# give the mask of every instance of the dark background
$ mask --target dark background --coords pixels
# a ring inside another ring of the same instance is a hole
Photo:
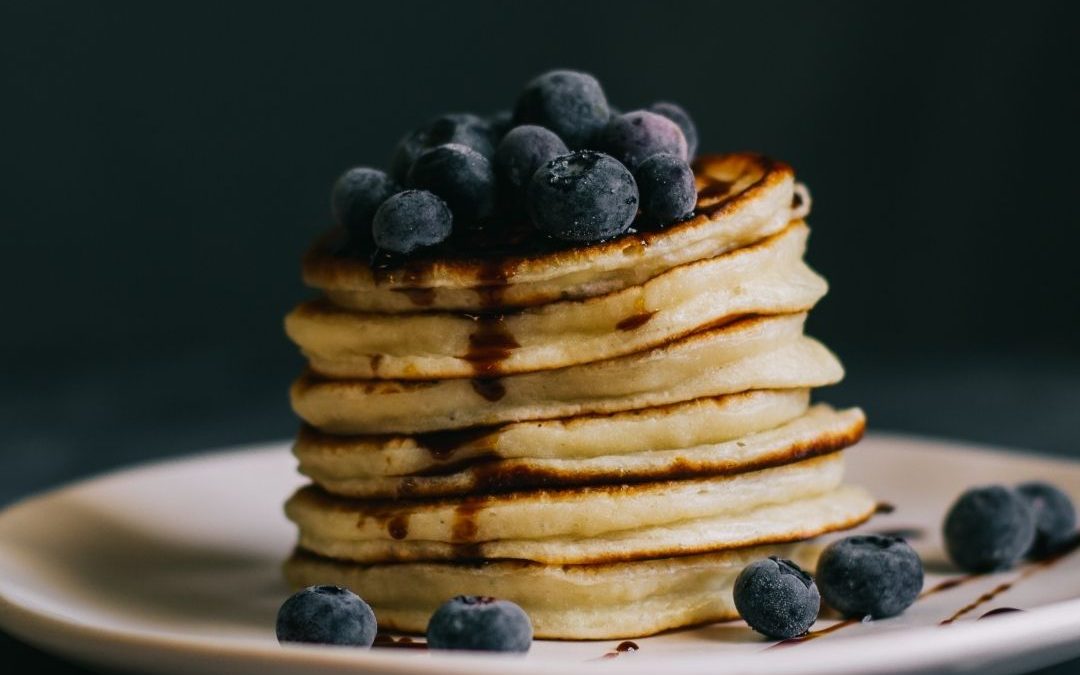
[[[507,108],[526,79],[551,67],[571,67],[596,73],[613,103],[627,110],[662,98],[681,102],[696,118],[705,151],[755,149],[790,161],[813,192],[811,261],[832,283],[832,291],[811,317],[811,330],[844,357],[850,377],[824,397],[866,407],[873,426],[1080,456],[1080,274],[1077,269],[1080,92],[1077,3],[658,2],[263,3],[247,7],[193,3],[129,5],[82,2],[7,2],[0,5],[0,223],[3,235],[3,377],[0,383],[0,504],[82,474],[136,461],[213,446],[289,436],[296,428],[284,393],[301,362],[281,333],[282,314],[308,293],[298,281],[298,257],[313,235],[328,224],[328,192],[335,175],[353,164],[383,164],[396,140],[411,126],[443,111]],[[7,640],[0,649],[41,666],[60,665]]]

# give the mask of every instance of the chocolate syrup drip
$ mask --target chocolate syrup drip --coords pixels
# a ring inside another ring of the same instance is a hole
[[[611,659],[616,658],[623,654],[636,652],[640,650],[638,644],[632,641],[624,641],[615,647],[613,651],[608,652],[602,655],[601,659]]]
[[[476,328],[469,338],[469,348],[464,358],[472,365],[476,376],[489,377],[499,373],[501,365],[520,344],[506,327],[505,316],[500,315],[474,317]]]
[[[1076,534],[1073,539],[1053,554],[1043,559],[1033,562],[1023,570],[1011,581],[1000,584],[982,595],[972,602],[956,611],[953,615],[941,621],[939,625],[948,625],[994,599],[1012,588],[1017,584],[1035,574],[1052,566],[1076,550],[1080,547],[1080,534]]]
[[[980,616],[979,620],[1001,615],[1006,614],[1019,613],[1024,612],[1024,610],[1010,607],[1001,607],[989,611]]]
[[[656,310],[652,311],[641,312],[623,319],[616,324],[616,328],[621,331],[630,331],[638,328],[646,324],[656,314]]]
[[[391,648],[421,650],[427,650],[429,646],[424,642],[418,642],[407,636],[403,636],[396,639],[388,633],[378,632],[372,646],[374,648]]]
[[[730,181],[711,180],[698,192],[698,203],[706,202],[721,199],[725,197],[731,192],[734,182]]]
[[[468,444],[472,444],[493,433],[493,429],[486,427],[476,427],[464,429],[439,431],[414,435],[415,442],[426,450],[435,460],[444,461],[451,459],[458,449]]]
[[[387,525],[387,530],[391,537],[396,540],[401,540],[407,537],[408,533],[408,515],[402,514],[392,517]]]
[[[485,500],[481,497],[466,497],[456,508],[454,514],[454,522],[452,523],[451,540],[456,543],[472,543],[478,532],[478,528],[475,518],[476,514],[481,508]]]
[[[864,620],[862,617],[854,617],[839,622],[823,629],[809,632],[802,636],[787,639],[777,642],[769,648],[778,648],[791,646],[809,641],[829,634],[840,630],[852,625],[860,623]]]
[[[373,375],[378,373],[378,371],[385,356],[381,354],[374,354],[369,357],[369,361],[370,369]]]
[[[981,595],[974,601],[962,607],[949,617],[941,621],[939,625],[946,625],[950,624],[984,604],[991,601],[1001,594],[1007,591],[1013,587],[1013,582],[1006,582],[999,585],[987,592]]]
[[[1042,570],[1046,569],[1080,548],[1080,532],[1071,541],[1052,555],[1042,560],[1033,562],[1011,581],[1000,584],[993,589],[981,595],[974,601],[962,607],[949,617],[941,621],[939,625],[948,625],[1012,588],[1017,584]],[[859,623],[863,619],[851,618],[819,631],[811,632],[803,636],[781,641],[769,647],[790,646],[814,639]],[[946,579],[921,593],[917,600],[954,588],[983,577],[973,574]],[[981,616],[980,619],[1007,613],[1022,611],[1018,609],[1006,607],[989,611]],[[891,509],[891,505],[883,504]]]
[[[505,387],[499,379],[484,379],[479,378],[471,380],[471,385],[476,393],[489,402],[496,402],[504,397],[506,393]]]
[[[979,575],[969,575],[965,576],[949,578],[942,581],[930,588],[924,591],[919,595],[919,599],[954,588],[979,578]]]

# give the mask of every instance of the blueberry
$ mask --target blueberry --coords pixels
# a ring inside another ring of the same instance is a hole
[[[660,153],[650,157],[640,164],[634,175],[640,192],[642,211],[651,219],[657,222],[666,223],[681,219],[693,212],[697,199],[697,192],[693,170],[686,161],[674,155]]]
[[[371,608],[362,599],[347,589],[335,586],[312,586],[296,593],[286,600],[279,610],[276,625],[276,635],[280,643],[292,642],[364,647],[371,647],[377,631],[376,618]]]
[[[601,148],[633,170],[648,157],[658,153],[672,154],[683,160],[687,159],[687,142],[682,132],[675,122],[659,114],[647,111],[638,110],[629,112],[614,118],[606,125],[600,135],[599,144]]]
[[[496,149],[494,160],[495,169],[502,186],[506,188],[516,197],[522,197],[534,173],[552,159],[569,152],[568,148],[555,133],[543,127],[532,125],[524,125],[515,127],[507,133]]]
[[[579,149],[588,145],[608,122],[610,114],[606,97],[598,81],[592,76],[585,73],[567,70],[555,70],[540,75],[528,83],[517,100],[514,112],[514,124],[533,124],[546,127],[556,133],[570,148]]]
[[[1027,502],[1034,512],[1036,533],[1033,546],[1029,554],[1034,557],[1039,558],[1054,554],[1071,542],[1076,535],[1076,513],[1070,498],[1058,488],[1044,482],[1028,482],[1018,486],[1017,491]]]
[[[527,206],[530,217],[537,228],[548,234],[565,240],[582,242],[604,239],[626,232],[635,217],[639,200],[638,190],[633,177],[626,167],[610,156],[594,151],[577,151],[556,157],[535,172],[527,189]]]
[[[332,190],[331,205],[334,218],[339,225],[346,228],[352,236],[368,243],[371,239],[371,227],[375,212],[382,203],[401,188],[384,172],[376,169],[364,167],[357,167],[348,170],[337,179]]]
[[[513,115],[511,111],[507,110],[501,110],[487,117],[487,121],[489,129],[489,135],[495,145],[510,131],[513,126]]]
[[[740,615],[752,629],[774,639],[787,639],[805,634],[817,618],[820,605],[820,595],[812,578],[793,562],[772,556],[767,559],[756,561],[745,568],[736,579],[734,587],[734,601]]]
[[[688,157],[693,158],[696,154],[699,139],[696,126],[687,112],[679,105],[669,102],[657,102],[650,106],[648,110],[672,120],[680,128],[686,140]]]
[[[999,485],[971,489],[962,494],[949,510],[944,523],[944,538],[949,557],[961,568],[973,574],[1011,568],[1031,547],[1035,538],[1035,514],[1028,502],[1015,491]]]
[[[408,185],[413,188],[428,190],[445,200],[458,222],[470,222],[490,214],[493,207],[495,195],[495,179],[492,164],[487,158],[466,146],[452,143],[438,146],[425,151],[416,160],[408,174]]]
[[[825,602],[846,616],[869,616],[875,618],[887,618],[901,613],[915,601],[923,586],[923,569],[920,557],[902,538],[875,535],[849,536],[833,543],[824,550],[818,563],[816,579]]]
[[[409,254],[419,248],[439,244],[451,234],[453,220],[451,212],[445,202],[432,193],[424,190],[406,190],[391,197],[377,210],[373,223],[373,235],[375,243],[379,248],[398,254]]]
[[[509,601],[480,596],[458,596],[444,603],[433,615],[429,621],[426,635],[429,648],[440,650],[464,650],[523,653],[528,651],[531,645],[533,630],[529,616],[516,604]]]
[[[490,159],[495,151],[491,128],[488,121],[476,115],[467,113],[450,113],[436,118],[405,136],[399,143],[391,159],[390,168],[390,175],[400,183],[405,183],[409,171],[413,163],[425,150],[447,143],[455,143],[467,146]]]

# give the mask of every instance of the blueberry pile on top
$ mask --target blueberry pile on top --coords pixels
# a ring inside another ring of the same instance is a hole
[[[332,193],[333,216],[359,248],[406,255],[444,243],[457,229],[469,229],[497,214],[509,221],[527,219],[535,229],[532,236],[574,243],[595,242],[621,235],[640,217],[659,227],[689,217],[696,203],[694,176],[689,164],[699,143],[696,128],[688,113],[675,103],[657,102],[645,109],[620,113],[609,105],[600,83],[588,73],[556,69],[536,77],[523,88],[512,110],[485,117],[467,113],[443,114],[409,133],[397,145],[387,171],[366,167],[351,168],[338,178]]]

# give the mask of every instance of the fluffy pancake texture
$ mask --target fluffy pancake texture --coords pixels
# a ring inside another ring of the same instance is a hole
[[[794,560],[807,569],[813,569],[818,555],[817,546],[803,543],[742,548],[708,554],[595,565],[547,565],[517,561],[500,561],[469,563],[401,563],[366,565],[337,561],[298,550],[285,564],[286,578],[296,588],[327,582],[362,590],[365,599],[377,609],[380,628],[422,634],[433,611],[448,598],[464,592],[508,599],[527,609],[537,638],[558,639],[617,639],[645,636],[675,628],[737,618],[732,589],[736,577],[747,564],[772,554]]]
[[[366,563],[421,560],[518,559],[553,564],[584,564],[683,555],[770,543],[794,541],[853,526],[866,520],[874,510],[874,501],[860,488],[840,485],[843,467],[837,456],[728,477],[602,488],[581,488],[575,491],[510,494],[496,500],[486,498],[476,505],[466,500],[464,513],[457,504],[400,504],[392,509],[361,507],[329,496],[315,488],[300,492],[287,504],[287,513],[300,527],[300,546],[317,554]],[[528,516],[540,520],[527,522],[517,520]]]
[[[395,314],[364,313],[338,308],[325,299],[302,304],[286,318],[286,332],[301,348],[314,372],[333,377],[426,379],[474,376],[479,366],[486,376],[546,370],[639,352],[741,316],[807,312],[825,293],[828,285],[802,261],[809,229],[798,221],[780,233],[758,243],[717,257],[676,267],[641,284],[606,295],[580,300],[557,302],[512,313],[483,316],[438,312]]]
[[[753,428],[757,422],[763,430],[730,436],[726,440],[666,448],[648,442],[648,424],[659,425],[655,418],[620,420],[620,415],[583,420],[595,427],[591,432],[608,435],[601,447],[609,446],[613,454],[597,455],[591,446],[582,454],[575,454],[568,448],[554,456],[552,447],[540,447],[539,456],[521,455],[529,446],[515,446],[509,459],[480,453],[473,445],[473,460],[459,459],[443,473],[435,473],[431,464],[442,461],[414,444],[401,450],[423,468],[406,475],[387,475],[386,470],[391,464],[379,462],[378,457],[393,457],[395,450],[368,451],[336,446],[338,452],[298,442],[296,448],[301,470],[332,494],[361,497],[430,497],[499,492],[528,488],[641,482],[738,473],[782,464],[846,448],[860,440],[866,419],[858,408],[839,412],[820,404],[803,415],[773,429],[772,421],[786,412],[782,396],[769,401],[767,393],[763,400],[753,400],[753,395],[735,397],[731,418],[717,429],[708,418],[698,420],[703,428],[685,430],[690,434],[718,439],[734,428]],[[617,438],[626,438],[627,444],[610,445]],[[691,415],[685,415],[687,424],[695,421]],[[642,429],[642,437],[635,437],[635,429]]]
[[[695,334],[676,342],[647,352],[555,370],[511,376],[497,380],[453,379],[422,381],[368,380],[338,380],[322,378],[309,373],[295,382],[291,394],[294,409],[307,423],[332,433],[418,433],[519,421],[621,411],[761,388],[807,388],[839,382],[844,371],[836,357],[818,342],[801,334],[805,314],[753,318]]]
[[[858,442],[866,426],[863,411],[811,404],[811,389],[840,381],[844,371],[833,353],[803,332],[807,314],[828,290],[825,281],[805,264],[809,195],[786,165],[750,153],[702,157],[694,166],[699,199],[693,216],[662,228],[640,220],[625,236],[584,246],[558,243],[514,222],[480,222],[428,252],[404,260],[366,254],[334,230],[319,240],[304,259],[304,279],[321,294],[290,312],[285,329],[309,363],[290,391],[293,408],[304,422],[294,447],[300,471],[313,480],[287,500],[286,514],[299,528],[298,547],[284,568],[294,586],[331,583],[353,587],[373,606],[383,629],[423,632],[434,609],[456,594],[488,595],[515,601],[530,615],[537,637],[568,639],[626,638],[736,616],[731,587],[745,564],[771,554],[791,557],[812,569],[817,550],[810,538],[856,525],[872,515],[876,503],[863,489],[844,483],[844,450]]]
[[[302,429],[293,448],[302,472],[318,480],[340,478],[390,477],[444,473],[444,467],[501,459],[579,459],[685,448],[719,443],[780,426],[806,413],[811,395],[806,388],[753,391],[622,412],[506,424],[502,426],[416,435],[371,435],[345,436],[326,433],[307,426]]]

